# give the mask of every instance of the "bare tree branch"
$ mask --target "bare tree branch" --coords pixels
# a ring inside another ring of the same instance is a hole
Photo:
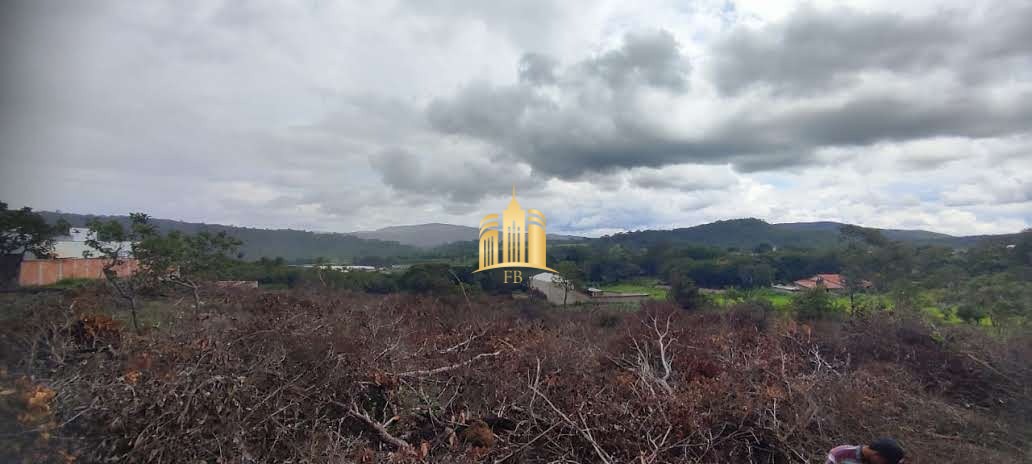
[[[591,444],[594,450],[604,464],[609,464],[613,462],[612,458],[598,443],[592,435],[590,429],[584,421],[583,427],[572,419],[557,407],[538,389],[536,385],[531,385],[531,389],[536,395],[541,397],[550,407],[553,411],[561,417],[565,423],[576,431],[586,440]],[[581,417],[582,422],[585,420]]]
[[[501,354],[501,351],[497,351],[490,353],[482,353],[477,355],[470,359],[453,365],[440,367],[435,369],[411,371],[397,374],[398,377],[410,377],[427,376],[450,371],[472,364],[480,359],[497,356]]]
[[[370,430],[374,432],[377,438],[384,443],[389,445],[400,451],[413,451],[412,446],[407,442],[390,434],[383,425],[375,421],[366,413],[358,408],[357,404],[353,403],[348,412],[350,416],[358,420],[367,426]]]

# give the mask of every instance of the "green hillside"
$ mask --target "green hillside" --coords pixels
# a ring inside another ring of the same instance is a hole
[[[422,231],[431,226],[441,229],[440,233],[417,245],[409,238],[406,245],[393,240],[365,238],[377,232],[366,232],[364,236],[344,233],[324,233],[287,229],[266,229],[186,222],[162,219],[151,219],[163,231],[176,230],[192,234],[204,230],[215,232],[223,231],[243,241],[242,251],[245,259],[254,260],[264,257],[281,257],[292,262],[306,262],[322,257],[339,263],[365,257],[430,257],[445,258],[464,257],[472,260],[476,252],[476,240],[454,241],[428,248],[428,244],[438,243],[450,236],[473,228],[442,224],[397,227],[380,230]],[[618,243],[632,248],[647,247],[658,243],[685,244],[723,248],[751,249],[764,243],[777,247],[814,248],[832,248],[839,242],[839,228],[845,224],[833,222],[791,223],[772,224],[758,219],[748,218],[719,221],[692,227],[669,230],[649,230],[621,233],[596,239],[550,236],[549,249],[568,244],[599,242]],[[1011,235],[957,237],[928,231],[881,229],[886,238],[922,245],[937,245],[958,248],[968,248],[983,240],[1007,240]],[[64,217],[73,227],[83,227],[91,218],[115,219],[128,224],[127,216],[98,216],[66,213],[40,212],[49,222]],[[396,234],[388,237],[399,238],[404,234]]]
[[[264,229],[213,224],[193,223],[163,219],[150,219],[162,231],[177,230],[187,233],[196,233],[203,230],[214,232],[225,232],[243,241],[241,250],[246,260],[256,260],[262,257],[274,258],[280,257],[292,262],[306,262],[322,257],[335,262],[347,262],[356,258],[376,256],[387,256],[398,257],[415,255],[418,250],[414,247],[400,244],[396,242],[360,238],[349,234],[333,233],[324,233],[287,229]],[[47,212],[40,212],[48,221],[53,222],[62,217],[74,227],[84,227],[90,219],[116,220],[128,225],[128,216],[102,216]]]
[[[630,246],[644,246],[664,242],[730,248],[750,249],[763,243],[778,247],[819,248],[834,247],[839,241],[839,229],[845,224],[834,222],[788,223],[772,224],[756,218],[746,218],[720,221],[691,227],[668,230],[648,230],[615,234],[602,239]],[[918,230],[878,229],[888,239],[923,245],[937,245],[958,248],[967,248],[983,240],[992,239],[1005,239],[1013,235],[981,236],[958,237],[934,232]]]

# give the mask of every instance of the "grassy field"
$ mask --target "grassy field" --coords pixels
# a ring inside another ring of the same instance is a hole
[[[793,296],[790,294],[767,289],[739,290],[735,289],[721,293],[713,293],[706,296],[717,306],[724,307],[750,300],[765,300],[770,302],[778,310],[786,309],[790,306]]]
[[[767,300],[778,310],[789,311],[795,295],[766,288],[759,289],[729,289],[720,293],[710,293],[705,296],[716,306],[725,307],[751,300]],[[651,299],[663,300],[667,299],[667,289],[655,287],[660,282],[656,279],[642,278],[600,286],[601,290],[628,293],[648,293]],[[923,295],[921,309],[930,319],[940,323],[955,324],[964,323],[956,316],[954,311],[945,311],[932,301],[938,301],[938,295]],[[855,296],[855,304],[860,308],[892,308],[892,302],[888,295],[878,294],[859,294]],[[850,309],[850,301],[848,295],[832,294],[832,303],[840,310],[847,313]],[[980,325],[990,326],[987,318]]]
[[[706,295],[716,306],[725,307],[746,301],[760,299],[769,301],[777,310],[790,310],[794,294],[775,291],[771,289],[763,289],[741,290],[733,289],[723,293],[717,293]],[[921,311],[932,320],[940,323],[953,324],[961,324],[965,322],[956,316],[955,310],[945,309],[934,302],[939,300],[939,295],[929,294],[921,297]],[[893,303],[891,297],[885,294],[856,294],[855,303],[858,308],[893,308]],[[848,295],[833,294],[832,301],[835,307],[844,312],[848,312],[850,308],[850,301]],[[986,318],[978,323],[983,326],[991,326],[990,319]]]
[[[657,288],[656,285],[660,282],[656,279],[636,279],[634,280],[601,286],[599,288],[605,291],[627,293],[648,293],[651,299],[665,300],[667,297],[667,289],[663,288]]]
[[[762,289],[750,289],[744,290],[732,289],[722,293],[717,293],[708,295],[711,301],[718,306],[723,307],[752,300],[768,300],[777,310],[790,310],[795,294],[782,292],[764,288]],[[856,294],[855,303],[858,308],[871,307],[892,307],[888,296],[879,294]],[[832,304],[841,311],[846,312],[850,311],[850,300],[848,295],[831,294]]]

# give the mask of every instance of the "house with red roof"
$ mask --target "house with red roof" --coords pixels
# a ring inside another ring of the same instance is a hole
[[[840,274],[818,274],[809,278],[794,281],[794,285],[800,289],[810,289],[820,287],[824,288],[829,291],[842,291],[846,289],[846,279]],[[873,285],[868,281],[864,280],[861,286],[864,288],[869,288]]]

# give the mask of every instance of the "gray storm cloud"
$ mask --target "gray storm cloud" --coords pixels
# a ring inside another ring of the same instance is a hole
[[[870,0],[861,8],[796,7],[770,15],[748,5],[709,0],[684,4],[660,1],[631,8],[597,2],[534,0],[530,2],[431,1],[282,3],[229,1],[219,3],[37,0],[3,2],[0,17],[0,200],[16,205],[90,213],[146,211],[158,217],[262,226],[347,230],[417,222],[476,221],[476,209],[504,197],[514,183],[560,223],[584,233],[752,216],[773,220],[834,219],[891,226],[920,217],[927,227],[947,231],[1012,231],[1032,223],[1028,182],[1032,174],[1032,3],[950,1],[931,9],[915,4],[904,14],[890,0]],[[620,202],[619,212],[608,217],[605,207]]]
[[[1032,41],[1032,5],[1020,2],[997,3],[970,11],[946,8],[923,17],[909,18],[889,13],[866,12],[844,8],[821,10],[803,6],[784,21],[753,30],[739,30],[714,45],[712,80],[721,91],[732,95],[754,88],[768,89],[775,93],[801,96],[827,92],[854,85],[863,78],[863,73],[884,73],[918,78],[939,70],[965,80],[977,77],[975,85],[983,85],[998,80],[1006,80],[1012,72],[1026,73],[1032,57],[1028,44]]]
[[[1032,25],[1027,8],[1020,8],[1004,22],[1003,32],[1014,35],[1012,44],[992,47],[999,39],[967,41],[967,37],[999,25],[996,20],[1006,16],[995,14],[971,25],[955,14],[942,13],[919,19],[907,19],[889,14],[867,14],[846,10],[819,11],[804,7],[781,23],[757,30],[736,32],[715,44],[708,73],[734,111],[709,114],[716,122],[703,131],[682,130],[655,117],[664,107],[646,105],[657,92],[672,105],[691,105],[689,83],[692,67],[671,34],[663,33],[628,35],[620,47],[562,68],[536,55],[525,56],[520,64],[520,82],[509,86],[470,83],[454,95],[431,102],[427,114],[432,126],[443,133],[460,134],[493,143],[545,175],[574,179],[586,172],[637,167],[656,167],[684,163],[730,163],[745,172],[784,169],[815,162],[814,152],[820,148],[865,146],[888,141],[903,142],[941,136],[985,138],[1025,133],[1032,118],[1032,89],[1026,86],[1001,100],[994,87],[1012,80],[1012,75],[991,76],[977,83],[966,80],[971,66],[998,63],[1029,68],[1027,49],[1017,44],[1028,32],[1015,24]],[[947,76],[942,93],[932,94],[891,86],[864,85],[863,72],[912,77],[940,69]],[[761,96],[735,97],[739,93],[758,88]]]

